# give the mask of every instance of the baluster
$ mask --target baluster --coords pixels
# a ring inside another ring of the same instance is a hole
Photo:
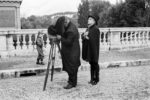
[[[104,35],[104,46],[105,50],[108,50],[108,35],[107,37],[108,32],[105,32]]]
[[[142,33],[144,32],[140,32],[140,46],[143,44],[142,40],[143,38]]]
[[[140,45],[142,45],[142,33],[144,32],[140,32]]]
[[[117,41],[121,43],[118,44],[121,46],[118,46],[122,48],[121,39],[121,32],[118,32],[119,36],[118,34],[119,40]]]
[[[150,32],[148,30],[148,44],[150,47]]]
[[[149,31],[147,31],[146,36],[146,40],[147,42],[146,41],[148,47],[149,45]]]
[[[134,38],[135,40],[134,36],[135,32],[132,32],[131,35],[131,41],[133,45],[134,43]]]
[[[125,41],[126,47],[128,44],[128,32],[124,33],[126,34]]]
[[[32,44],[32,34],[27,35],[29,36],[28,47],[28,49],[32,50],[33,49]]]
[[[145,31],[143,31],[142,34],[142,44],[146,43],[145,42]]]
[[[45,49],[47,45],[47,35],[45,33],[43,36],[43,45]]]
[[[106,35],[106,43],[108,47],[109,44],[109,32],[107,32]]]
[[[102,35],[103,37],[103,32],[100,32],[100,42],[101,50],[103,50],[103,38]]]
[[[23,49],[27,49],[25,37],[27,36],[25,35],[21,35],[23,36],[22,47]]]
[[[148,38],[149,40],[148,36],[149,32],[147,30],[146,32],[146,42],[148,45]]]
[[[8,40],[8,50],[14,50],[15,49],[13,39],[13,35],[8,35],[7,42]]]
[[[106,32],[104,32],[103,43],[105,47],[106,45]]]
[[[105,32],[103,32],[102,35],[102,46],[103,50],[102,48],[103,52],[105,49],[105,37],[104,39],[105,35]]]
[[[34,49],[36,49],[36,43],[37,35],[39,34],[35,34],[35,38],[34,45]]]
[[[16,49],[19,50],[21,49],[20,42],[20,35],[17,35],[17,40],[16,45],[17,43]]]
[[[148,31],[145,31],[144,38],[146,39],[144,39],[146,46],[148,41],[146,40],[148,40],[147,37],[148,33],[147,35]]]
[[[123,32],[121,32],[120,38],[121,46],[123,43]]]
[[[102,38],[102,43],[104,47],[104,41],[105,43],[104,38],[105,35],[103,31]]]
[[[122,44],[125,45],[125,32],[122,32]]]
[[[130,46],[133,47],[134,45],[134,32],[131,32],[130,35]]]
[[[100,32],[100,45],[102,45],[102,32]]]
[[[145,30],[143,33],[143,45],[146,46],[147,44],[147,43],[146,40],[147,42],[146,38],[147,32]]]
[[[132,38],[131,39],[132,32],[129,32],[128,35],[128,42],[129,46],[131,46],[131,42]]]
[[[137,46],[137,36],[138,32],[134,32],[134,46]]]
[[[124,32],[121,32],[120,39],[121,45],[121,49],[123,49],[124,45],[123,40],[124,42],[123,33]]]
[[[50,48],[50,41],[48,36],[47,34],[46,46],[46,48]]]
[[[112,44],[112,33],[109,29],[109,50],[111,50]]]
[[[141,35],[139,31],[138,33],[138,45],[142,44],[141,43],[140,38],[141,40]]]
[[[135,37],[136,35],[136,45],[138,45],[138,40],[139,32],[137,30]]]
[[[126,43],[125,47],[128,48],[129,46],[129,32],[126,32]]]

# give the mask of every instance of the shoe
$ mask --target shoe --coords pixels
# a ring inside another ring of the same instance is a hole
[[[68,85],[63,88],[66,89],[70,89],[74,87],[76,87],[70,84],[68,84]]]
[[[38,62],[36,62],[36,64],[41,64]]]
[[[94,80],[92,85],[97,85],[98,82],[95,81]]]
[[[41,65],[45,65],[42,61],[41,64]]]
[[[92,84],[93,84],[93,81],[92,80],[87,83]]]
[[[99,82],[93,81],[89,81],[88,83],[92,85],[95,85]]]

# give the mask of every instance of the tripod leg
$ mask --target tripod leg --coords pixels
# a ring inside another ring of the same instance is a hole
[[[49,73],[49,68],[51,63],[53,50],[54,48],[54,44],[52,44],[50,50],[48,62],[48,66],[47,67],[45,79],[44,84],[43,91],[45,91],[48,77]]]
[[[61,56],[62,56],[61,49],[59,43],[57,43],[57,46]]]
[[[62,59],[62,54],[60,45],[61,44],[57,43],[58,50],[60,54],[60,55]],[[64,60],[65,60],[65,59],[64,58]],[[62,69],[61,70],[62,72]]]
[[[52,58],[52,63],[51,76],[51,81],[53,81],[54,68],[55,62],[56,49],[56,45],[54,45],[54,51],[52,55],[53,55]]]

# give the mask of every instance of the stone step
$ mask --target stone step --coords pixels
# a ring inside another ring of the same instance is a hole
[[[0,79],[12,78],[16,78],[26,76],[31,76],[35,75],[33,76],[40,75],[45,75],[45,73],[47,69],[47,67],[39,67],[37,68],[29,68],[17,69],[1,70],[0,71]],[[100,67],[101,69],[112,68],[127,67],[139,66],[150,65],[150,59],[140,59],[138,60],[122,61],[110,62],[100,63]],[[83,64],[85,65],[81,65],[79,68],[79,71],[85,71],[90,70],[90,65],[88,64]],[[62,70],[62,68],[57,66],[57,68],[54,68],[54,72],[61,72]]]

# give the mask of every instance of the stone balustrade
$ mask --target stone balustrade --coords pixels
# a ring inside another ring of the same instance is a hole
[[[24,29],[10,30],[6,30],[2,29],[4,30],[0,30],[0,57],[17,56],[38,55],[37,54],[36,47],[35,43],[37,36],[38,31],[43,30],[44,34],[43,38],[44,40],[44,53],[47,54],[49,53],[49,47],[50,49],[49,41],[47,33],[47,29]],[[130,49],[131,50],[134,48],[146,48],[150,46],[150,28],[148,27],[138,27],[130,28],[124,27],[126,28],[100,28],[100,51],[119,50],[126,50]],[[80,29],[79,27],[79,30],[80,34],[84,32],[86,30],[84,29]],[[81,40],[80,38],[80,42],[81,44]]]

